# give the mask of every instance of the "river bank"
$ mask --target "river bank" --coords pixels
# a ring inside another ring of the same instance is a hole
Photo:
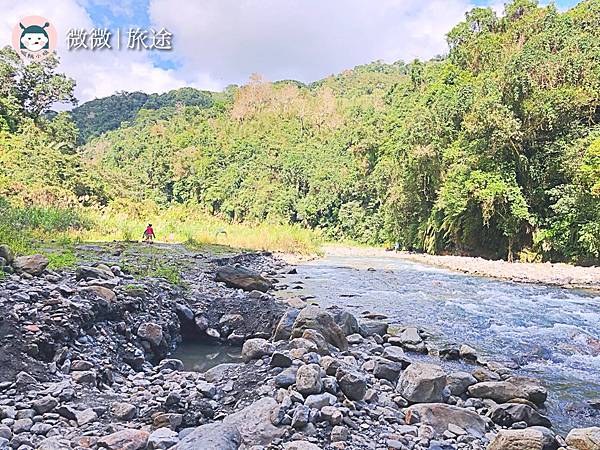
[[[587,289],[600,292],[600,267],[587,267],[577,266],[561,263],[526,263],[516,262],[510,263],[503,260],[489,260],[478,257],[455,256],[445,255],[432,255],[420,253],[398,252],[372,247],[360,247],[326,245],[321,248],[325,255],[338,256],[361,256],[399,258],[415,262],[448,269],[470,275],[526,283],[535,283],[574,289]],[[296,257],[290,257],[289,261],[296,261]]]
[[[544,406],[548,392],[537,380],[517,376],[512,369],[464,345],[440,346],[418,326],[396,326],[392,329],[385,315],[365,311],[355,315],[338,306],[317,307],[310,298],[275,295],[295,292],[300,284],[285,281],[298,270],[268,253],[239,253],[230,249],[190,250],[180,246],[109,243],[76,246],[77,266],[71,269],[47,270],[43,256],[26,257],[11,262],[17,272],[0,281],[0,448],[24,450],[110,449],[115,450],[191,449],[380,450],[502,450],[509,448],[540,450],[572,449],[587,450],[599,430],[585,429],[571,432],[567,438],[552,431]],[[240,345],[242,361],[220,364],[200,372],[188,369],[171,354],[182,343],[221,346]],[[466,370],[441,368],[441,360],[469,362]],[[538,446],[522,447],[532,441]]]

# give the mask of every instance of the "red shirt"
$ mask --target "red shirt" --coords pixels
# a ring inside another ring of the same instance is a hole
[[[148,228],[147,226],[146,233],[148,235],[154,235],[153,228],[149,226]]]

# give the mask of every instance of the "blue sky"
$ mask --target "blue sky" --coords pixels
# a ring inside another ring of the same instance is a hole
[[[134,0],[124,1],[118,4],[109,0],[81,0],[81,2],[90,16],[95,26],[126,29],[130,27],[139,27],[146,30],[152,26],[152,22],[149,14],[150,4],[150,0]],[[155,66],[167,69],[179,69],[182,64],[175,58],[171,58],[170,55],[158,55],[155,53],[150,55],[152,61]],[[504,0],[471,0],[471,4],[479,6],[495,6],[503,4]],[[554,3],[561,9],[567,9],[578,3],[578,0],[554,0]],[[539,3],[550,3],[543,0]]]
[[[502,10],[502,0],[121,0],[0,0],[0,46],[10,43],[12,31],[21,17],[39,14],[55,24],[59,35],[58,52],[61,61],[60,70],[77,81],[76,95],[82,101],[112,94],[117,91],[163,92],[184,86],[193,86],[201,89],[220,90],[232,83],[239,84],[246,82],[252,73],[260,73],[268,80],[293,79],[308,82],[375,60],[390,62],[398,60],[426,59],[447,52],[445,36],[474,4]],[[132,27],[146,29],[164,27],[173,33],[173,50],[168,52],[115,50],[99,52],[69,50],[66,44],[67,31],[74,28],[92,29],[97,27],[125,31]],[[566,9],[576,4],[576,0],[556,0],[559,9]]]

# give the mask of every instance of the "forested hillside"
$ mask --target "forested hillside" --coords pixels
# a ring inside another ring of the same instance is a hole
[[[135,92],[131,93],[123,92],[107,97],[90,101],[73,109],[70,113],[73,121],[79,130],[79,136],[78,143],[85,143],[92,137],[117,128],[122,125],[127,127],[127,121],[134,119],[141,109],[156,109],[172,107],[179,105],[188,106],[211,107],[213,103],[213,93],[201,91],[191,88],[183,88],[163,94],[148,94],[141,92]]]
[[[599,263],[600,251],[600,0],[586,0],[564,13],[551,6],[541,7],[531,0],[517,0],[508,4],[502,17],[490,9],[475,8],[448,35],[448,56],[425,62],[367,64],[307,85],[292,81],[270,82],[255,74],[247,84],[215,95],[188,88],[159,96],[139,93],[122,94],[89,102],[72,111],[79,131],[64,112],[49,120],[41,116],[53,103],[34,106],[37,100],[26,98],[23,74],[39,69],[21,67],[10,50],[2,50],[0,122],[0,193],[16,203],[47,201],[98,208],[128,199],[149,202],[165,209],[180,204],[235,222],[294,224],[317,230],[331,240],[347,239],[374,244],[400,243],[403,248],[438,253],[472,254],[493,257]],[[70,100],[71,84],[47,68],[45,76],[57,77],[53,100]]]

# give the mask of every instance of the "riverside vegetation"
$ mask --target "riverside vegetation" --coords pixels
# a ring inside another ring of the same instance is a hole
[[[228,239],[246,234],[234,244],[282,249],[312,251],[320,239],[346,239],[370,244],[397,243],[407,249],[514,259],[597,263],[600,256],[600,110],[599,105],[600,1],[586,0],[566,12],[528,0],[509,1],[502,17],[490,9],[476,8],[448,34],[449,54],[426,62],[371,63],[307,85],[294,81],[267,82],[256,74],[246,86],[231,86],[218,94],[187,88],[161,95],[124,93],[87,103],[68,112],[53,113],[48,110],[56,101],[73,102],[74,81],[56,73],[57,60],[24,66],[8,47],[0,54],[0,194],[13,206],[52,206],[75,220],[68,230],[95,230],[97,235],[136,237],[147,216],[171,216],[174,220],[166,226],[177,240],[215,240],[221,228],[228,228]],[[274,242],[260,243],[262,237],[280,235]],[[252,232],[244,223],[269,227]],[[180,226],[186,216],[194,219]]]

